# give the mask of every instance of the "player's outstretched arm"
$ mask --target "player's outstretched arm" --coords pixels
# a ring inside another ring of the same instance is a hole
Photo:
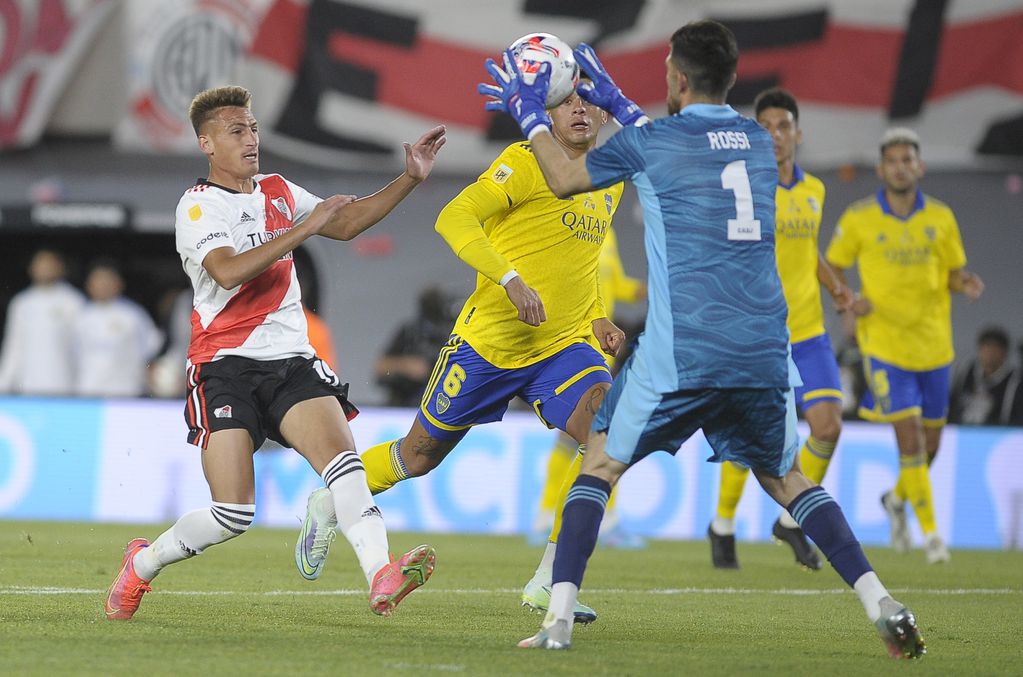
[[[964,294],[971,301],[975,301],[981,296],[985,288],[985,286],[980,276],[975,273],[962,269],[949,270],[948,285],[951,291]]]
[[[209,252],[203,260],[203,266],[218,285],[225,289],[232,289],[254,278],[266,270],[281,257],[295,249],[307,239],[321,232],[327,224],[336,218],[337,214],[354,200],[354,195],[335,195],[322,200],[307,218],[298,225],[276,238],[239,254],[233,247],[220,247]]]
[[[641,126],[649,122],[649,118],[639,106],[625,96],[620,88],[615,83],[600,61],[592,47],[585,43],[580,43],[573,52],[576,61],[590,82],[581,82],[576,90],[583,99],[609,112],[621,126]]]
[[[357,199],[338,213],[322,230],[321,234],[332,239],[343,240],[350,240],[380,221],[399,203],[413,191],[431,172],[438,153],[446,141],[446,128],[440,125],[423,134],[415,144],[404,143],[406,166],[405,172],[382,189],[368,196]]]
[[[532,142],[532,150],[551,189],[558,197],[565,197],[592,189],[592,183],[585,161],[585,155],[575,159],[569,158],[550,133],[550,120],[545,110],[545,104],[550,75],[550,66],[546,63],[542,64],[531,86],[525,83],[510,51],[506,49],[503,58],[504,68],[500,67],[490,58],[485,65],[495,84],[483,83],[478,85],[478,92],[491,99],[485,103],[485,110],[507,112],[516,120],[526,138]]]

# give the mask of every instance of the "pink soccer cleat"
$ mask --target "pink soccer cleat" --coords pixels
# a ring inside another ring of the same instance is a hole
[[[136,575],[133,564],[133,556],[142,549],[149,546],[149,541],[142,538],[132,539],[127,545],[121,567],[108,591],[105,604],[105,612],[108,619],[115,620],[130,620],[138,608],[145,592],[151,591],[149,583]]]
[[[406,553],[401,558],[386,565],[375,574],[371,588],[369,601],[371,610],[378,615],[388,616],[408,594],[425,583],[431,576],[435,567],[436,559],[435,549],[428,545],[420,545]]]

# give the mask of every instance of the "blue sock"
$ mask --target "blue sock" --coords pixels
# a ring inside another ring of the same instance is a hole
[[[849,526],[839,505],[823,488],[816,486],[803,492],[792,501],[787,508],[804,532],[822,551],[835,569],[850,587],[864,574],[873,570]]]
[[[562,515],[562,524],[557,546],[553,569],[553,583],[570,582],[580,587],[587,563],[594,550],[597,541],[599,529],[611,490],[610,483],[593,476],[580,474],[568,493]]]

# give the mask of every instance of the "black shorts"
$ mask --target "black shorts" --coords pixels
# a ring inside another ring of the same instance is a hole
[[[205,450],[212,432],[230,429],[245,429],[250,433],[255,449],[259,449],[268,437],[285,447],[289,446],[280,433],[279,426],[285,414],[295,405],[303,401],[325,396],[335,396],[340,402],[347,420],[352,420],[359,411],[347,398],[348,384],[341,384],[337,376],[322,359],[298,357],[264,361],[229,355],[217,361],[189,366],[187,374],[189,391],[184,413],[189,432],[186,441]]]

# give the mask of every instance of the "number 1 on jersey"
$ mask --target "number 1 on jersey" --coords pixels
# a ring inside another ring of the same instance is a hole
[[[754,208],[751,188],[745,160],[737,160],[727,164],[721,174],[722,189],[730,190],[734,193],[736,210],[736,218],[727,220],[727,240],[756,241],[761,240],[761,221],[754,218]]]

